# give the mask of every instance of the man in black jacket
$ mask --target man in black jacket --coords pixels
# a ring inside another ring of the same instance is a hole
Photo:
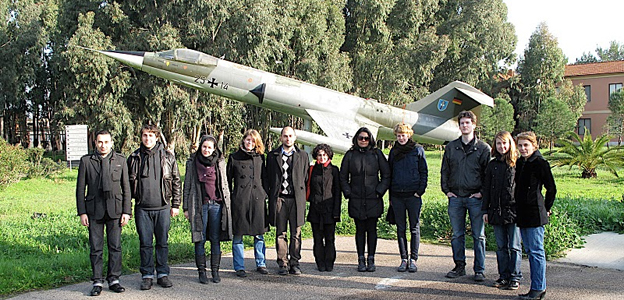
[[[121,227],[127,224],[132,214],[130,188],[128,178],[128,171],[124,156],[112,151],[113,145],[111,134],[104,129],[96,133],[96,152],[82,157],[79,164],[76,192],[77,213],[80,217],[81,224],[88,227],[93,286],[90,295],[97,296],[101,293],[104,281],[103,274],[103,256],[104,228],[106,228],[108,251],[108,273],[106,278],[108,282],[110,290],[119,293],[126,291],[119,283],[122,267],[121,238]]]
[[[169,278],[170,269],[168,265],[168,234],[170,227],[170,218],[178,216],[181,199],[181,180],[174,154],[165,150],[163,144],[159,142],[160,131],[156,125],[144,125],[141,130],[141,146],[129,156],[128,161],[129,176],[132,196],[136,200],[135,207],[135,220],[140,242],[140,271],[142,275],[141,290],[150,290],[153,283],[154,269],[153,237],[156,241],[156,262],[157,284],[167,289],[173,285]]]
[[[299,265],[301,246],[301,226],[305,224],[306,195],[306,183],[308,179],[309,162],[307,153],[297,148],[294,144],[296,140],[295,130],[288,125],[282,129],[280,138],[282,145],[267,154],[267,188],[269,200],[269,224],[276,227],[276,240],[277,260],[280,275],[294,274],[300,276],[301,270]],[[287,226],[290,226],[290,248],[286,239]]]
[[[470,111],[461,111],[458,116],[459,126],[462,136],[450,142],[445,148],[441,170],[441,189],[449,197],[448,211],[453,232],[451,243],[455,268],[445,275],[449,278],[454,278],[465,275],[466,258],[465,253],[465,228],[466,210],[469,214],[474,246],[474,280],[480,282],[485,280],[485,242],[484,223],[481,210],[482,204],[482,187],[486,168],[489,161],[491,148],[485,142],[478,140],[474,134],[474,130],[476,126],[476,115]]]

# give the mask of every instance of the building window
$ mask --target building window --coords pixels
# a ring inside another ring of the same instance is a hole
[[[609,95],[614,94],[612,93],[619,92],[622,88],[623,87],[622,83],[612,83],[610,84],[609,85]]]
[[[587,130],[589,134],[591,131],[591,119],[589,118],[581,118],[578,120],[578,124],[577,131],[579,135],[585,135],[585,131]]]
[[[584,89],[586,96],[586,98],[587,102],[591,102],[591,85],[586,85],[585,84]]]

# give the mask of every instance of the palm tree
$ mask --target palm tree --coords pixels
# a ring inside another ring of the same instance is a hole
[[[623,165],[624,161],[624,147],[620,146],[612,147],[604,147],[610,141],[610,136],[606,134],[601,135],[592,140],[591,135],[586,128],[585,134],[582,140],[578,134],[572,131],[569,135],[571,138],[558,140],[562,147],[552,152],[554,155],[548,158],[554,167],[565,166],[569,166],[570,170],[574,166],[578,166],[582,171],[582,178],[593,178],[597,177],[596,168],[600,166],[605,168],[617,177],[618,177],[616,168]]]

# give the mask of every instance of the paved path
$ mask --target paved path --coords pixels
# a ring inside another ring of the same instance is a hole
[[[564,262],[586,266],[615,269],[624,271],[624,235],[612,232],[604,232],[602,233],[589,235],[584,238],[586,242],[583,248],[570,250],[565,257],[558,260],[558,262]]]
[[[443,276],[453,267],[451,248],[444,246],[421,244],[417,273],[401,273],[395,272],[399,262],[396,240],[379,240],[376,260],[378,268],[374,273],[360,273],[356,271],[356,255],[353,237],[338,237],[337,241],[338,255],[334,272],[320,272],[315,269],[312,251],[312,239],[303,241],[302,262],[303,276],[278,276],[274,248],[267,249],[267,258],[270,274],[265,276],[251,271],[247,278],[237,278],[232,270],[231,256],[224,256],[222,263],[221,283],[198,284],[196,271],[193,264],[173,265],[171,277],[174,287],[167,289],[155,286],[149,291],[139,291],[140,276],[136,274],[122,276],[121,280],[126,289],[126,293],[116,294],[105,289],[99,299],[121,299],[125,300],[142,299],[158,300],[185,299],[416,299],[513,299],[520,292],[527,292],[529,284],[528,260],[522,260],[522,270],[525,276],[518,291],[499,290],[488,286],[497,278],[495,253],[487,252],[486,269],[487,280],[483,283],[475,283],[471,278],[472,272],[462,278],[448,279]],[[546,299],[624,299],[624,271],[612,269],[580,266],[572,263],[549,262],[547,266],[548,294]],[[52,290],[32,292],[20,295],[13,299],[74,299],[88,296],[91,286],[89,281]],[[248,270],[255,270],[251,251],[246,251],[246,265]],[[472,265],[472,251],[468,250],[468,264]],[[624,256],[624,248],[619,248],[615,254]],[[624,239],[621,234],[615,239]]]

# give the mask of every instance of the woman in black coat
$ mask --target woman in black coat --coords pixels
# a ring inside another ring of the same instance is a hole
[[[523,132],[517,136],[517,143],[521,158],[517,161],[515,181],[516,185],[515,192],[515,197],[517,208],[517,224],[520,229],[523,244],[529,260],[530,266],[531,287],[528,293],[519,295],[521,299],[542,299],[546,293],[546,260],[544,246],[544,225],[548,224],[548,220],[556,195],[556,185],[549,165],[538,150],[537,138],[533,132]],[[542,188],[546,188],[546,196],[542,196]]]
[[[390,200],[397,226],[397,235],[401,260],[397,271],[402,272],[408,271],[413,272],[417,271],[416,260],[417,262],[420,240],[420,224],[419,220],[422,206],[422,196],[426,190],[428,177],[428,168],[423,147],[419,145],[412,139],[413,131],[411,127],[403,122],[395,126],[394,130],[397,140],[389,153],[389,163],[391,171]],[[407,227],[406,217],[409,217],[410,246],[408,254],[406,231]]]
[[[336,257],[335,236],[336,222],[340,222],[341,208],[341,202],[342,198],[341,194],[339,169],[330,162],[333,157],[333,152],[330,146],[326,144],[319,144],[313,150],[312,154],[316,161],[315,165],[310,170],[310,174],[308,184],[308,195],[307,199],[310,203],[307,219],[311,224],[314,242],[313,251],[318,270],[322,272],[325,271],[332,271]]]
[[[368,128],[362,127],[357,131],[352,140],[353,146],[344,156],[340,170],[341,185],[345,198],[349,199],[348,208],[349,216],[353,218],[356,226],[356,233],[355,237],[358,256],[358,271],[362,272],[366,271],[375,272],[374,258],[377,242],[377,221],[383,211],[383,196],[390,186],[390,168],[385,156],[376,146],[374,137]],[[368,256],[365,260],[364,253],[366,243],[368,247]]]
[[[260,135],[256,130],[250,129],[245,132],[241,141],[239,149],[229,157],[227,168],[228,181],[232,196],[233,242],[232,241],[233,265],[237,276],[246,277],[244,262],[244,252],[243,235],[254,236],[254,253],[257,273],[268,274],[265,257],[266,248],[263,234],[267,231],[266,206],[267,195],[263,187],[265,183],[265,170],[264,147]]]
[[[519,288],[519,281],[523,277],[520,269],[521,261],[521,247],[520,232],[516,224],[516,205],[514,195],[517,152],[515,144],[510,133],[506,131],[501,131],[495,137],[495,143],[492,147],[492,159],[487,166],[484,180],[482,204],[483,218],[484,222],[493,225],[497,246],[497,258],[499,278],[493,285],[494,287],[515,290]]]
[[[186,171],[183,194],[183,207],[185,218],[189,220],[192,234],[192,240],[195,245],[195,259],[199,274],[199,281],[205,284],[208,280],[206,274],[205,242],[209,239],[211,247],[210,252],[212,281],[216,283],[220,282],[219,270],[221,257],[220,241],[230,240],[232,236],[232,223],[230,211],[230,192],[227,184],[225,159],[218,148],[216,139],[210,135],[206,135],[201,138],[200,146],[196,153],[192,154],[186,164]]]

